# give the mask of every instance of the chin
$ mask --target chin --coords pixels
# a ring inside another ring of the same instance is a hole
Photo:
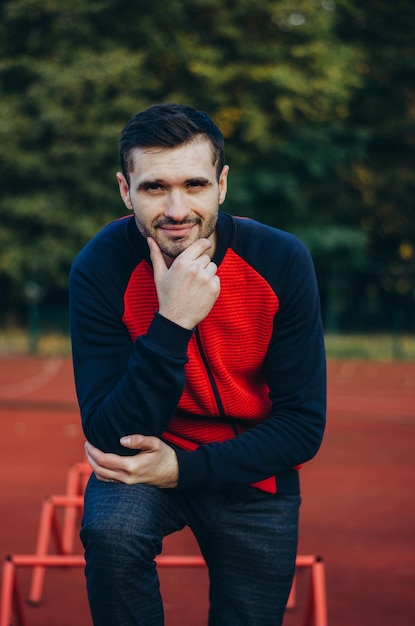
[[[162,252],[167,256],[171,258],[175,258],[179,255],[192,244],[200,238],[200,233],[198,236],[189,238],[180,238],[172,239],[168,241],[160,241],[156,240]]]
[[[181,241],[166,243],[161,242],[157,242],[163,254],[173,259],[180,255],[183,251],[189,247],[193,241],[189,241],[179,240]]]

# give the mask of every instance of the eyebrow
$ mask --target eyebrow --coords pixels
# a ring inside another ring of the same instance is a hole
[[[149,186],[154,184],[168,186],[170,185],[163,179],[156,178],[152,179],[148,179],[141,181],[139,185],[137,186],[137,190],[143,189]],[[191,183],[195,183],[196,182],[202,184],[211,184],[211,180],[203,176],[194,176],[184,180],[184,185]]]
[[[137,186],[137,190],[139,190],[146,187],[150,185],[157,184],[165,184],[162,179],[146,179],[148,180],[144,180]]]

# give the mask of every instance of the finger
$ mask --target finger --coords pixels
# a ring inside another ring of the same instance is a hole
[[[132,449],[140,450],[142,446],[143,440],[143,436],[139,434],[135,434],[133,435],[129,435],[121,437],[120,442],[121,445],[127,448]]]
[[[167,272],[168,268],[167,267],[161,251],[158,245],[155,240],[148,236],[147,241],[150,252],[150,257],[152,262],[154,274],[156,280],[161,279],[163,275]]]
[[[118,478],[119,475],[116,471],[107,469],[97,463],[93,457],[86,450],[86,455],[93,472],[98,480],[101,482],[122,482]]]
[[[103,452],[88,442],[86,442],[85,447],[87,458],[94,470],[99,467],[100,468],[114,472],[120,471],[124,470],[123,464],[125,463],[125,458],[115,454]]]
[[[198,259],[202,256],[206,254],[206,252],[210,249],[212,245],[210,241],[206,238],[202,238],[195,241],[182,252],[179,256],[184,259],[188,259],[189,261]]]
[[[155,449],[159,440],[155,437],[151,436],[146,436],[138,434],[133,435],[129,435],[121,438],[120,443],[125,447],[142,451],[150,451]]]
[[[215,276],[218,268],[216,264],[213,262],[209,262],[205,269],[213,278]]]
[[[102,454],[100,450],[87,441],[84,446],[86,455],[90,463],[98,464],[99,466],[99,458],[100,454]]]
[[[101,469],[89,452],[87,448],[86,449],[86,455],[88,462],[91,467],[93,472],[98,480],[108,480],[101,476]]]
[[[93,471],[96,475],[99,478],[104,468],[101,468],[100,464],[97,462],[93,455],[93,453],[90,446],[85,446],[85,450],[87,459]]]
[[[208,254],[205,253],[200,256],[195,258],[194,260],[197,265],[205,269],[208,267],[211,262],[211,259]]]

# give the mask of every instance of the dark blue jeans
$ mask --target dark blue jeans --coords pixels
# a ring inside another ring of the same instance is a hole
[[[209,626],[276,626],[282,623],[285,607],[294,573],[297,544],[299,497],[270,495],[249,487],[240,487],[224,491],[197,490],[182,492],[143,485],[128,486],[115,483],[101,483],[93,476],[89,483],[85,498],[85,511],[81,536],[85,548],[87,589],[94,626],[160,626],[164,623],[162,603],[154,558],[161,552],[163,537],[188,525],[192,529],[208,565],[210,584]]]

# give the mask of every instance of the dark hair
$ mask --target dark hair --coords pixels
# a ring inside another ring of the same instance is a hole
[[[156,104],[136,114],[127,124],[121,133],[119,145],[121,168],[126,179],[129,184],[129,174],[133,169],[133,163],[131,152],[134,148],[143,147],[158,147],[171,148],[191,141],[199,135],[204,135],[211,142],[218,179],[225,163],[224,148],[224,139],[222,133],[206,113],[185,105],[169,104]]]

